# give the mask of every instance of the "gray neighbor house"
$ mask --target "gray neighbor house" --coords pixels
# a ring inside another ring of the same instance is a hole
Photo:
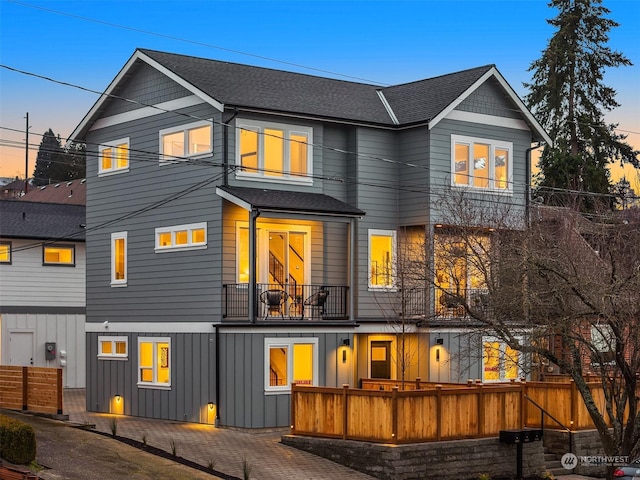
[[[86,266],[86,392],[87,410],[245,428],[289,426],[291,383],[324,386],[357,386],[362,378],[415,379],[457,382],[476,377],[490,382],[520,375],[498,358],[483,357],[483,342],[496,342],[490,336],[464,345],[464,312],[442,300],[447,278],[438,279],[444,287],[436,290],[429,281],[412,288],[410,316],[402,314],[405,337],[414,350],[409,365],[398,360],[398,312],[388,308],[404,292],[397,280],[397,247],[401,233],[425,239],[431,259],[436,255],[438,235],[447,235],[438,200],[444,192],[466,191],[522,207],[527,204],[530,146],[549,138],[496,68],[490,65],[405,84],[385,87],[142,49],[135,52],[75,130],[70,139],[87,143]],[[479,295],[470,277],[463,295]]]

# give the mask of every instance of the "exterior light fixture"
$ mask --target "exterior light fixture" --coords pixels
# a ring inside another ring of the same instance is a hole
[[[208,402],[208,406],[209,410],[213,410],[214,406],[214,403],[212,402]]]
[[[346,347],[350,346],[350,339],[348,338],[343,338],[342,341],[342,345],[344,346],[348,346]]]
[[[121,398],[121,395],[120,394],[116,394],[115,396],[116,402],[120,402]]]
[[[444,341],[444,339],[440,337],[438,338],[436,338],[436,344],[441,345],[443,345]]]
[[[435,353],[435,358],[436,362],[440,362],[440,348],[436,348]]]

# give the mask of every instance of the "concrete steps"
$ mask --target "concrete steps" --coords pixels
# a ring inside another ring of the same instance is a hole
[[[553,474],[556,478],[560,476],[568,475],[573,472],[562,467],[561,462],[559,456],[553,453],[549,453],[545,451],[544,456],[545,470]]]

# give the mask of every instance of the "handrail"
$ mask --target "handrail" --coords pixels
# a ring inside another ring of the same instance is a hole
[[[569,436],[569,453],[573,453],[572,450],[572,431],[552,415],[536,402],[528,396],[529,395],[524,394],[524,398],[531,402],[531,403],[541,411],[541,429],[544,433],[544,416],[545,414],[568,432]]]

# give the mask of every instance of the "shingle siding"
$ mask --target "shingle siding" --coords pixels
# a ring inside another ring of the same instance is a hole
[[[456,110],[466,111],[474,113],[517,119],[522,119],[522,114],[513,102],[504,92],[498,83],[495,79],[490,79],[481,85],[456,107]]]

